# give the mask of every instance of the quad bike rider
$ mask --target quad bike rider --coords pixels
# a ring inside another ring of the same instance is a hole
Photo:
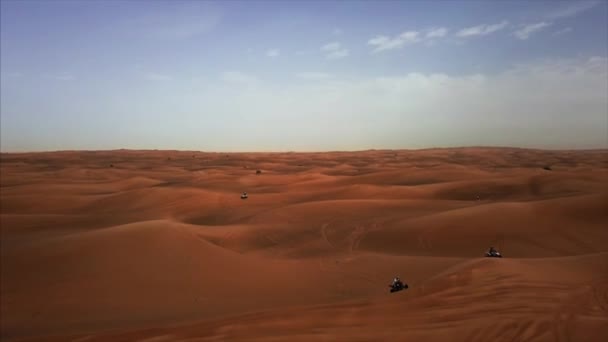
[[[500,258],[502,257],[501,253],[497,251],[494,247],[490,247],[490,248],[486,254],[485,256],[488,257],[496,257]]]
[[[408,285],[404,283],[400,280],[398,276],[396,276],[393,280],[392,284],[389,285],[391,293],[403,290],[408,288]]]

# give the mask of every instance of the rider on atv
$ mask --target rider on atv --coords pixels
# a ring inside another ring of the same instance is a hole
[[[490,247],[490,249],[486,253],[486,257],[502,257],[501,253],[497,251],[494,247]]]
[[[392,289],[390,291],[391,293],[393,292],[400,291],[408,288],[408,285],[403,283],[399,278],[397,275],[393,280],[392,284],[388,286]]]
[[[393,288],[402,287],[403,285],[403,284],[399,277],[397,276],[393,279],[392,286]]]

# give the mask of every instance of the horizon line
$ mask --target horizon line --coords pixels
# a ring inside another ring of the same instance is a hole
[[[186,152],[207,153],[230,154],[275,154],[298,153],[304,154],[315,153],[356,153],[378,151],[413,151],[436,150],[465,149],[511,149],[560,152],[565,151],[581,152],[588,151],[608,151],[608,146],[604,147],[582,148],[550,148],[528,147],[497,145],[498,146],[486,145],[464,145],[462,146],[454,146],[446,147],[438,146],[434,147],[412,148],[374,148],[350,150],[290,150],[280,151],[276,150],[258,151],[248,151],[244,150],[240,151],[204,150],[176,149],[166,149],[150,148],[146,149],[132,148],[96,149],[73,149],[51,150],[6,151],[0,151],[0,154],[24,154],[63,153],[86,152],[125,152],[129,151],[136,152]]]

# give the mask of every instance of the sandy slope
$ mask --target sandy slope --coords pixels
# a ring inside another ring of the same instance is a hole
[[[117,151],[2,154],[0,184],[2,340],[207,340],[322,340],[375,341],[392,339],[418,341],[602,341],[608,338],[608,151],[540,151],[536,150],[468,148],[364,152],[231,154],[176,151]],[[407,292],[388,294],[387,285],[396,273],[412,286]],[[479,257],[490,244],[499,247],[507,257],[499,260]],[[242,190],[250,193],[248,201],[238,198]]]

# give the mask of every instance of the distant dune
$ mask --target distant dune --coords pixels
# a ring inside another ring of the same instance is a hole
[[[73,151],[0,155],[1,301],[2,341],[240,341],[592,341],[608,341],[608,150],[554,151],[480,147],[472,148],[311,153],[208,153],[187,151]],[[387,286],[396,274],[411,286],[408,290],[390,294]],[[495,246],[505,255],[501,260],[482,257],[489,246]],[[240,199],[241,192],[249,193],[249,199]]]

